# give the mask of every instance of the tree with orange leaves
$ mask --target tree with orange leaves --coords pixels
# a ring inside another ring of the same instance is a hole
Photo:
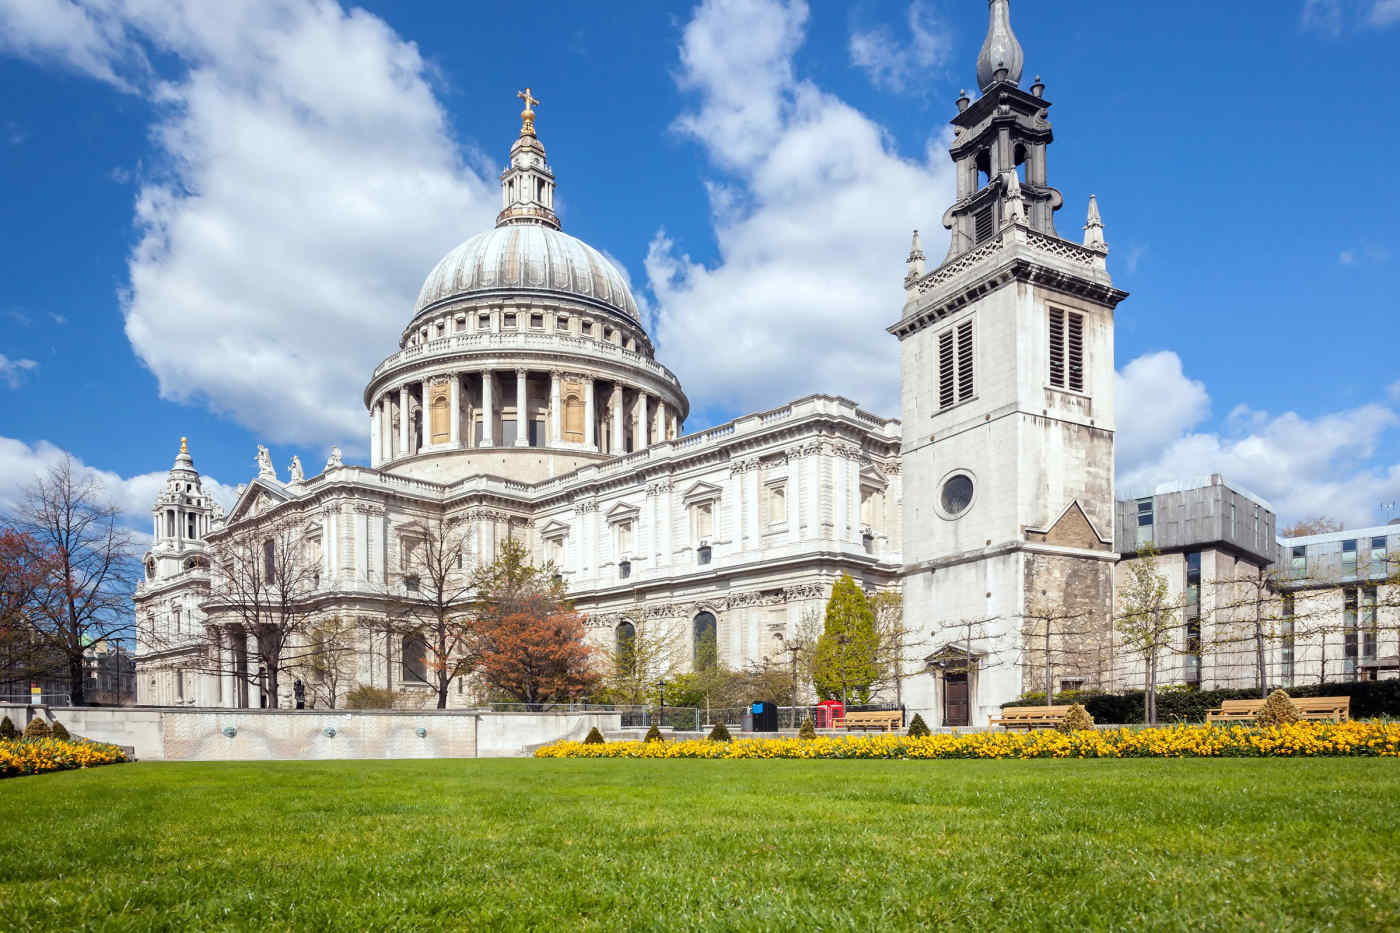
[[[568,701],[588,693],[598,678],[590,666],[591,648],[585,643],[585,622],[565,597],[563,584],[550,565],[541,568],[530,564],[525,547],[516,541],[505,541],[495,561],[475,572],[474,585],[478,601],[470,632],[470,661],[486,687],[530,705]]]

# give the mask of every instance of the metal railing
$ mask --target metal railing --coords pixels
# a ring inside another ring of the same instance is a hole
[[[798,730],[806,718],[811,718],[815,728],[822,729],[841,728],[841,720],[828,712],[828,707],[812,706],[782,706],[777,709],[779,730]],[[728,728],[744,728],[751,707],[712,708],[703,711],[703,725],[706,729],[722,721]],[[902,707],[891,704],[869,704],[846,706],[846,712],[885,711],[903,711]]]
[[[9,705],[32,705],[71,706],[71,695],[61,693],[45,693],[38,696],[37,704],[32,693],[26,693],[0,694],[0,704]]]

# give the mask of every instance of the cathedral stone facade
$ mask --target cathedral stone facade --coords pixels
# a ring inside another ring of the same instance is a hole
[[[902,485],[899,424],[836,396],[814,395],[687,436],[682,430],[689,404],[676,376],[658,361],[625,279],[599,251],[564,233],[554,212],[555,180],[534,127],[533,98],[527,95],[522,129],[501,179],[502,207],[495,229],[474,236],[449,253],[429,275],[396,350],[374,369],[363,397],[369,412],[370,466],[346,465],[337,453],[312,477],[295,458],[284,478],[260,448],[257,473],[225,517],[204,493],[185,443],[153,512],[155,539],[135,601],[141,628],[139,703],[266,706],[266,682],[240,616],[212,583],[208,549],[268,522],[298,527],[298,557],[312,565],[308,596],[326,617],[355,620],[357,651],[345,681],[430,697],[411,645],[384,620],[418,586],[413,558],[436,523],[448,523],[463,536],[466,563],[488,563],[506,538],[523,542],[537,563],[552,562],[599,645],[645,626],[664,630],[680,667],[691,664],[695,643],[712,639],[720,662],[732,668],[783,661],[805,615],[820,614],[834,580],[847,572],[871,592],[899,587]],[[314,678],[309,671],[279,679],[279,705],[290,706],[296,682]],[[470,703],[470,691],[458,683],[452,702]]]
[[[461,573],[493,560],[506,539],[524,543],[536,564],[552,563],[600,647],[648,630],[670,651],[667,667],[689,668],[702,643],[728,668],[784,663],[794,642],[809,636],[837,577],[850,573],[867,592],[902,591],[905,635],[899,700],[937,726],[978,725],[1026,690],[1141,687],[1143,670],[1113,626],[1132,561],[1152,560],[1166,578],[1183,620],[1163,663],[1163,681],[1209,686],[1291,685],[1309,676],[1395,676],[1400,670],[1400,575],[1391,573],[1400,538],[1386,530],[1288,542],[1291,565],[1281,568],[1272,511],[1216,477],[1115,503],[1114,316],[1126,293],[1113,286],[1099,205],[1090,196],[1082,239],[1061,237],[1055,222],[1064,198],[1049,182],[1050,105],[1040,78],[1022,88],[1023,51],[1011,28],[1007,0],[990,0],[990,28],[977,63],[979,96],[958,99],[950,155],[956,168],[956,198],[941,220],[951,235],[944,261],[930,270],[916,231],[907,262],[904,311],[888,330],[900,341],[902,420],[880,417],[839,396],[813,395],[694,434],[683,431],[690,404],[676,376],[658,361],[624,276],[598,251],[563,232],[554,211],[555,179],[536,131],[531,93],[501,183],[502,208],[494,228],[464,241],[430,272],[396,349],[372,373],[366,388],[370,465],[346,465],[338,452],[312,477],[295,458],[282,478],[265,449],[227,517],[205,492],[184,441],[153,513],[154,540],[135,599],[140,629],[138,702],[236,707],[268,705],[273,687],[248,639],[246,617],[211,578],[211,558],[241,535],[274,525],[292,530],[281,551],[305,570],[304,600],[354,645],[339,690],[361,684],[431,699],[414,633],[389,623],[396,607],[419,598],[419,563],[435,526],[462,535]],[[276,683],[278,705],[290,705],[299,683],[316,705],[323,671],[299,668]],[[471,703],[470,687],[458,677],[451,703]],[[1259,635],[1266,614],[1278,638]],[[1302,622],[1299,606],[1324,607]]]

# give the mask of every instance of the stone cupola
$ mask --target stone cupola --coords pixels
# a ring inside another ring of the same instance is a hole
[[[956,166],[956,203],[944,214],[943,223],[951,232],[948,260],[992,238],[1007,223],[1021,221],[1031,230],[1055,236],[1054,214],[1064,203],[1060,192],[1047,184],[1046,148],[1054,140],[1042,83],[1038,77],[1028,91],[1019,86],[1024,60],[1023,51],[1010,26],[1009,0],[991,0],[989,31],[979,56],[977,76],[981,94],[974,102],[964,94],[958,101],[959,112],[952,121],[955,138],[949,152]]]
[[[502,197],[502,210],[497,218],[496,226],[527,224],[537,224],[559,229],[560,225],[553,208],[555,178],[547,162],[546,152],[535,131],[533,106],[540,102],[528,88],[516,95],[525,101],[525,108],[521,113],[522,125],[520,135],[510,150],[510,165],[501,175]]]
[[[223,518],[222,508],[203,490],[201,479],[189,452],[187,439],[182,437],[179,451],[168,474],[165,486],[153,504],[153,545],[145,561],[147,579],[165,578],[204,565],[203,559],[196,559],[195,551],[201,556],[206,549],[205,538],[213,525]]]

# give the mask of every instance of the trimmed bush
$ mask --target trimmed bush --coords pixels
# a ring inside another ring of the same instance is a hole
[[[1083,704],[1075,703],[1070,708],[1056,728],[1062,732],[1071,732],[1092,729],[1094,725],[1094,720]]]
[[[731,741],[731,736],[726,726],[722,721],[715,724],[707,739],[712,742],[727,742]]]
[[[645,736],[644,742],[664,742],[664,739],[657,724],[653,722]]]
[[[601,744],[605,744],[605,739],[598,728],[595,726],[590,729],[588,734],[584,740],[584,744],[590,745]]]
[[[390,709],[394,707],[396,698],[395,692],[389,689],[376,687],[360,684],[346,693],[343,704],[346,709]]]
[[[4,716],[0,721],[0,740],[12,740],[18,738],[18,732],[12,721],[8,716]]]
[[[916,713],[909,725],[907,735],[912,738],[920,738],[930,735],[930,730],[921,716],[921,714]]]
[[[1274,690],[1266,699],[1264,704],[1257,714],[1256,719],[1258,726],[1276,726],[1296,723],[1299,719],[1299,713],[1288,694],[1282,690]]]
[[[71,735],[64,725],[56,719],[52,725],[52,736],[56,739],[67,741],[71,741]]]
[[[799,730],[798,735],[799,739],[809,740],[817,738],[813,722],[810,716],[807,716],[802,723]]]
[[[40,716],[36,716],[28,723],[23,731],[22,737],[26,740],[42,739],[51,737],[52,731],[46,721]]]

